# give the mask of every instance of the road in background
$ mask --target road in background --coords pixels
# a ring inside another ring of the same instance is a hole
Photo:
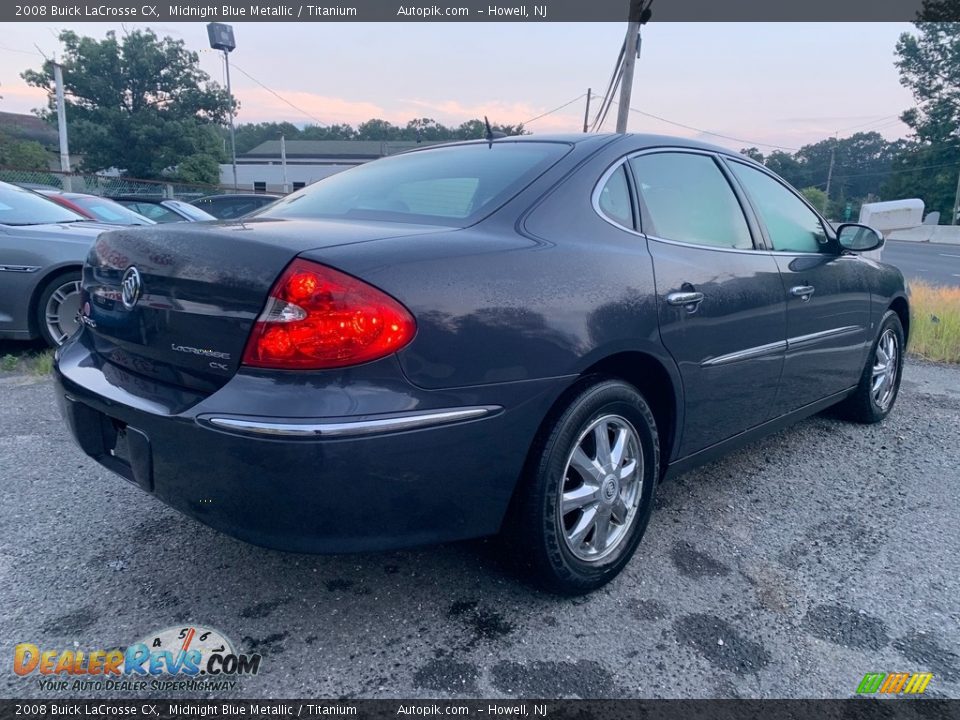
[[[882,261],[899,267],[908,281],[922,281],[935,285],[960,286],[960,245],[909,242],[890,240],[885,243],[882,252]]]
[[[46,650],[114,648],[175,624],[196,623],[220,630],[243,651],[263,654],[260,675],[242,679],[231,697],[728,697],[851,697],[866,672],[933,672],[926,696],[960,698],[960,621],[959,446],[960,368],[909,362],[898,406],[885,423],[863,427],[821,415],[659,487],[648,535],[621,577],[590,597],[571,599],[537,593],[500,567],[489,543],[471,542],[392,553],[324,557],[269,551],[236,541],[183,516],[88,459],[74,446],[56,410],[53,386],[46,377],[0,373],[0,639],[0,697],[58,697],[10,670],[15,643],[31,642]],[[67,691],[59,697],[131,697],[128,692]]]

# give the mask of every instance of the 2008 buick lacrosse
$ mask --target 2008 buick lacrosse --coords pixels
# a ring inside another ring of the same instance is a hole
[[[861,255],[883,243],[872,229],[850,224],[833,229],[796,192],[761,166],[718,147],[658,136],[509,137],[426,149],[365,164],[312,185],[241,221],[119,230],[99,235],[82,273],[82,331],[58,351],[55,374],[63,413],[81,449],[107,467],[199,521],[254,544],[306,552],[368,551],[505,533],[510,547],[549,589],[570,594],[596,589],[624,569],[646,529],[658,481],[834,404],[855,422],[880,422],[896,403],[909,324],[908,301],[900,271]]]

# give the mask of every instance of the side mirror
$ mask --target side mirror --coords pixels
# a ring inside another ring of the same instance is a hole
[[[866,225],[850,223],[840,225],[836,231],[838,241],[842,248],[854,252],[867,252],[878,249],[883,246],[884,239],[881,233]]]

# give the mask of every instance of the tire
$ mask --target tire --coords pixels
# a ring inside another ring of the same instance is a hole
[[[64,343],[79,327],[75,317],[79,308],[81,271],[73,270],[58,275],[48,281],[39,298],[36,308],[36,323],[41,336],[48,345],[55,348]]]
[[[659,444],[655,419],[643,396],[631,385],[618,380],[592,378],[571,390],[569,403],[535,441],[504,538],[506,551],[529,579],[543,589],[563,595],[581,595],[597,589],[614,579],[631,559],[649,523],[655,485],[660,473]],[[611,449],[608,455],[599,444],[605,435]],[[565,496],[567,512],[561,511],[561,499]]]
[[[865,424],[878,423],[887,417],[895,405],[899,392],[903,368],[905,342],[902,324],[896,312],[888,310],[882,319],[877,337],[872,346],[857,387],[853,394],[837,406],[837,414],[844,419]],[[885,359],[892,348],[895,355],[892,366]],[[885,378],[884,382],[880,389],[876,389],[878,380]],[[880,368],[886,366],[881,374]]]

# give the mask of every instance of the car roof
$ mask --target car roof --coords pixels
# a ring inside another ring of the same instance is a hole
[[[250,192],[246,193],[229,193],[204,196],[190,202],[224,199],[238,199],[257,198],[278,199],[284,196],[280,195],[267,193],[261,193]]]
[[[498,137],[493,140],[493,144],[540,142],[552,142],[579,145],[595,142],[599,144],[606,144],[618,140],[629,147],[628,152],[661,147],[687,148],[722,154],[753,163],[751,159],[734,150],[694,139],[668,135],[641,133],[551,133]],[[470,140],[439,144],[414,149],[410,152],[419,152],[451,146],[488,144],[492,142],[485,139]]]

